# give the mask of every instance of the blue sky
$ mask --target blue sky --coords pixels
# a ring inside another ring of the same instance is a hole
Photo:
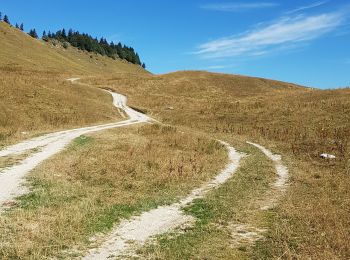
[[[63,27],[75,29],[99,37],[105,37],[116,42],[120,41],[135,48],[151,72],[159,74],[180,70],[204,70],[271,78],[319,88],[332,88],[350,85],[350,4],[348,0],[318,0],[312,1],[298,0],[226,1],[210,0],[133,0],[123,1],[103,0],[97,1],[69,0],[54,1],[34,0],[30,1],[20,0],[16,1],[4,0],[0,2],[0,11],[9,15],[12,23],[23,22],[26,30],[34,27],[40,32],[45,29],[55,31]]]

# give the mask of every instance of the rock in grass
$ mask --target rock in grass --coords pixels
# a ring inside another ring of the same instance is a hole
[[[334,159],[337,157],[335,156],[330,154],[324,153],[323,152],[320,156],[321,158],[326,159]]]

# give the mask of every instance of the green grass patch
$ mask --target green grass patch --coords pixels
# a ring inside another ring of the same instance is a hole
[[[94,138],[90,136],[82,135],[74,139],[74,144],[78,145],[79,146],[83,146],[92,142],[93,142]]]

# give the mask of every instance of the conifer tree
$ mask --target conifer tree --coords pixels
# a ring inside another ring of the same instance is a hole
[[[20,28],[21,32],[22,31],[24,30],[24,26],[23,23],[21,23]]]
[[[10,23],[9,19],[7,15],[5,15],[3,21],[8,24],[10,25]]]
[[[16,22],[15,27],[15,28],[19,29],[19,26]]]
[[[35,29],[31,29],[29,33],[30,36],[36,39],[38,38],[38,37],[37,33]]]
[[[61,35],[63,39],[66,39],[67,37],[65,29],[63,28],[61,32]]]
[[[0,22],[2,19],[2,12],[0,12]]]
[[[48,41],[49,38],[48,35],[47,35],[45,30],[44,29],[42,36],[42,40],[47,41]]]

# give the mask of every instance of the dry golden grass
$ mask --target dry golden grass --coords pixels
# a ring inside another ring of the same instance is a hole
[[[238,144],[241,140],[233,139],[229,139],[230,143],[235,143],[236,147],[250,155],[242,161],[241,165],[233,177],[220,187],[210,192],[205,198],[196,200],[192,204],[185,208],[185,212],[196,217],[196,222],[193,227],[187,228],[185,232],[175,232],[159,236],[156,244],[152,241],[138,251],[141,259],[234,259],[250,259],[251,251],[248,246],[255,241],[242,241],[239,235],[245,235],[243,232],[239,234],[232,231],[231,227],[236,224],[245,225],[263,229],[265,228],[265,222],[261,220],[261,214],[257,209],[256,199],[266,196],[269,189],[269,184],[274,181],[275,177],[272,163],[259,151],[255,148],[246,144]]]
[[[30,180],[33,185],[33,192],[19,199],[19,207],[8,212],[0,217],[0,259],[44,259],[56,256],[60,256],[69,258],[76,248],[85,248],[88,243],[88,238],[97,233],[107,231],[122,218],[128,217],[161,204],[170,203],[185,195],[194,187],[216,175],[219,170],[227,163],[227,152],[224,146],[202,135],[186,133],[169,126],[147,125],[125,129],[116,129],[86,137],[77,138],[73,144],[67,150],[41,166],[30,175]]]
[[[0,74],[0,147],[9,143],[33,136],[39,133],[46,132],[100,123],[120,120],[120,116],[117,110],[112,104],[112,97],[107,93],[92,87],[82,86],[65,81],[61,79],[55,74],[45,74],[22,70],[5,70],[3,67]]]
[[[25,69],[47,72],[47,71],[70,75],[108,75],[115,73],[149,74],[139,66],[120,60],[114,60],[110,58],[81,51],[75,48],[69,47],[67,50],[59,45],[55,46],[49,43],[39,40],[33,38],[19,30],[12,27],[3,22],[0,22],[0,40],[1,44],[0,53],[0,66],[18,66]]]
[[[132,79],[116,76],[105,79],[97,78],[87,80],[96,85],[106,85],[115,90],[128,96],[131,105],[146,111],[161,121],[174,125],[186,126],[225,139],[236,136],[246,140],[254,140],[272,148],[293,163],[291,167],[291,186],[286,196],[287,200],[277,208],[271,226],[268,242],[256,248],[256,257],[276,258],[280,257],[291,258],[331,258],[350,258],[350,246],[348,242],[350,226],[348,215],[350,209],[349,190],[350,177],[349,173],[350,165],[350,89],[328,90],[307,89],[290,84],[262,79],[200,72],[180,72],[167,75],[155,76],[140,76]],[[319,155],[324,152],[336,155],[337,159],[329,161],[320,158]]]
[[[236,134],[254,138],[261,138],[286,144],[288,149],[293,151],[294,155],[317,157],[320,152],[326,152],[333,153],[340,157],[344,157],[349,153],[350,121],[350,89],[332,90],[321,91],[299,87],[292,84],[256,78],[199,72],[180,72],[161,76],[151,76],[134,78],[114,77],[104,80],[99,78],[87,80],[99,86],[107,85],[116,90],[127,95],[131,105],[145,110],[162,121],[170,124],[190,126],[194,129],[199,129],[216,134]]]
[[[64,80],[73,76],[83,76],[125,73],[129,75],[138,74],[149,74],[140,67],[120,60],[116,60],[80,51],[71,47],[67,49],[34,39],[22,32],[0,21],[0,40],[1,44],[0,53],[0,147],[32,136],[39,133],[50,131],[113,121],[120,117],[112,105],[112,100],[109,94],[88,86],[72,85]],[[20,132],[28,132],[24,135]]]

